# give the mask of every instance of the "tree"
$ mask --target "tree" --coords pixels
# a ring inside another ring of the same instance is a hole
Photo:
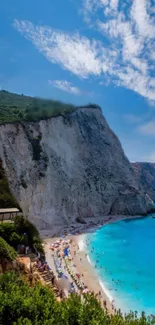
[[[2,271],[4,272],[6,268],[6,264],[9,262],[11,262],[15,260],[17,256],[17,255],[15,251],[4,239],[0,237],[0,263],[2,267]]]
[[[23,244],[26,246],[30,246],[31,248],[35,248],[41,254],[44,259],[45,255],[41,240],[38,231],[34,225],[22,216],[16,216],[14,219],[14,223],[1,223],[0,226],[0,236],[7,241],[8,244],[12,246],[16,249],[19,244]]]
[[[93,294],[88,294],[82,299],[80,295],[72,295],[67,299],[57,302],[52,291],[48,288],[43,286],[39,283],[33,287],[30,287],[23,279],[20,275],[12,272],[0,276],[0,324],[3,325],[66,325],[151,325],[155,324],[155,319],[147,317],[144,313],[138,318],[136,313],[130,313],[124,317],[123,317],[119,311],[116,315],[108,315],[101,307],[99,302]]]

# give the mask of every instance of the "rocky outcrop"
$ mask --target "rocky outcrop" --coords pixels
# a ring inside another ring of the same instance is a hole
[[[155,201],[155,163],[139,162],[135,162],[137,163],[132,163],[133,168],[134,167],[138,180],[144,189],[145,192],[150,196],[153,201]]]
[[[148,213],[152,207],[152,203],[145,195],[135,176],[135,172],[125,155],[118,139],[109,127],[99,108],[86,108],[80,108],[73,112],[66,115],[36,122],[26,122],[14,124],[6,124],[0,126],[0,157],[3,161],[3,165],[6,171],[10,187],[23,211],[24,214],[40,228],[47,227],[51,227],[56,224],[66,224],[78,217],[86,218],[91,216],[98,217],[103,217],[108,214],[135,215]]]

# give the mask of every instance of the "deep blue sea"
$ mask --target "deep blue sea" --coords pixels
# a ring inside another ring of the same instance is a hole
[[[132,219],[121,221],[101,227],[93,233],[88,233],[86,236],[86,243],[88,255],[92,265],[94,266],[99,278],[104,284],[111,298],[115,300],[115,304],[116,308],[120,308],[124,312],[128,312],[131,310],[140,312],[144,311],[148,314],[155,314],[155,220],[151,216],[146,218]]]

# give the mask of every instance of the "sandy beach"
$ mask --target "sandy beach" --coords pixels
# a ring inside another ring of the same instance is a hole
[[[82,276],[83,281],[90,291],[94,292],[97,297],[101,302],[101,304],[104,308],[104,303],[106,300],[106,306],[109,312],[113,313],[112,303],[112,299],[106,290],[107,289],[103,289],[103,283],[102,286],[93,267],[89,262],[89,258],[86,253],[83,246],[84,240],[84,235],[80,235],[78,236],[73,236],[72,238],[73,242],[71,245],[71,251],[73,258],[74,261],[77,266],[77,269],[80,274],[84,276]],[[76,255],[74,255],[74,251],[76,248]]]
[[[54,229],[54,234],[50,231],[42,232],[42,236],[44,243],[46,258],[48,264],[54,272],[56,276],[58,276],[57,271],[55,266],[54,257],[51,251],[51,245],[57,241],[62,240],[69,241],[69,251],[71,258],[71,263],[70,265],[73,273],[78,273],[80,276],[80,280],[84,286],[91,292],[93,292],[100,301],[102,306],[105,308],[105,305],[109,313],[114,313],[115,308],[113,299],[102,283],[99,279],[93,267],[90,263],[84,245],[84,239],[87,232],[95,231],[95,229],[101,226],[114,222],[128,218],[126,217],[115,217],[111,217],[107,216],[104,220],[99,219],[95,220],[89,219],[86,224],[72,224],[69,226],[60,228],[58,227]],[[61,258],[61,267],[64,273],[69,279],[70,283],[74,282],[72,278],[66,267],[65,260]],[[76,292],[80,293],[76,284],[75,285]],[[54,235],[57,233],[57,236]]]
[[[111,313],[113,313],[112,302],[110,298],[107,294],[103,289],[103,285],[101,285],[93,267],[92,266],[89,262],[85,250],[80,248],[80,246],[84,239],[84,235],[81,235],[77,236],[69,236],[65,237],[65,240],[70,240],[70,252],[72,259],[72,265],[74,265],[74,272],[80,275],[82,283],[87,287],[90,292],[93,292],[100,301],[102,306],[105,307],[105,300],[106,302],[106,306],[107,310]],[[53,255],[50,248],[52,243],[53,243],[59,239],[57,238],[48,238],[48,239],[44,241],[44,245],[46,257],[46,260],[48,264],[53,271],[56,277],[58,277],[58,276],[55,265]],[[70,276],[65,267],[65,263],[62,263],[61,266],[64,271],[65,275],[68,277],[70,282],[72,283],[73,281]],[[79,292],[76,286],[76,290],[79,294]]]

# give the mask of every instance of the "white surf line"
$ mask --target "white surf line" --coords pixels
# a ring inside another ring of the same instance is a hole
[[[104,284],[100,279],[99,277],[99,282],[104,292],[108,298],[111,303],[113,302],[111,301],[115,300],[113,298],[106,287],[105,286]]]
[[[79,236],[81,237],[78,242],[79,250],[81,251],[85,251],[85,247],[86,249],[85,245],[84,234],[83,236]]]

